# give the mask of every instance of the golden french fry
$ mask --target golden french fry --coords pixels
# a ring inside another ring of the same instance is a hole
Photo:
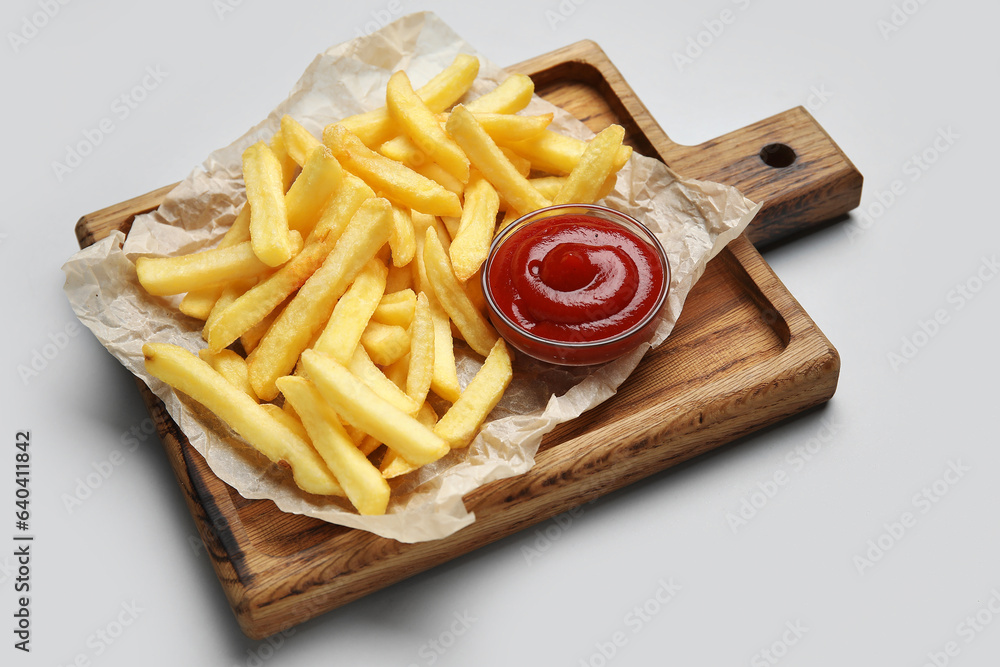
[[[384,479],[391,479],[415,470],[420,467],[412,464],[392,450],[387,450],[380,464],[380,470]],[[432,406],[428,403],[424,403],[421,407],[416,416],[417,421],[427,427],[432,429],[438,418]]]
[[[262,140],[245,149],[242,157],[244,179],[248,203],[250,207],[250,237],[254,253],[267,265],[273,267],[283,264],[293,255],[290,239],[281,165],[272,151]]]
[[[376,321],[384,324],[400,326],[404,328],[410,327],[417,301],[417,296],[412,289],[407,288],[393,293],[386,293],[381,299],[371,318]]]
[[[321,145],[320,141],[290,116],[286,115],[281,118],[281,133],[283,143],[287,152],[299,166],[304,166],[315,148]]]
[[[428,295],[430,313],[434,330],[435,350],[431,389],[435,394],[445,400],[453,403],[459,396],[461,391],[454,354],[454,345],[451,327],[451,321],[437,299]]]
[[[306,281],[322,264],[335,245],[324,238],[312,242],[281,268],[246,291],[226,306],[218,316],[212,316],[206,324],[206,339],[212,352],[222,350],[257,324],[302,286]]]
[[[469,345],[476,353],[486,356],[493,347],[497,339],[497,334],[483,316],[470,301],[454,273],[447,255],[438,239],[433,227],[429,227],[426,233],[423,256],[428,279],[434,295]]]
[[[537,136],[551,124],[554,115],[550,113],[528,116],[509,113],[474,113],[475,118],[490,137],[499,144],[526,140]],[[450,114],[445,113],[437,116],[439,122],[446,123]]]
[[[291,407],[291,404],[286,402],[287,410],[272,403],[266,403],[260,404],[265,411],[283,425],[292,431],[303,440],[311,444],[307,431],[295,412]]]
[[[531,172],[532,166],[529,160],[518,155],[512,150],[506,147],[500,147],[501,151],[504,155],[511,163],[520,175],[527,179]]]
[[[481,270],[475,273],[464,285],[465,291],[470,301],[479,312],[487,312],[487,302],[485,294],[482,287],[481,274]]]
[[[336,361],[312,350],[306,350],[302,355],[302,361],[307,374],[339,416],[349,423],[369,434],[414,464],[421,465],[437,460],[446,454],[450,449],[447,443],[425,426],[383,399]]]
[[[378,368],[362,346],[357,346],[348,363],[344,364],[356,378],[360,380],[383,399],[405,413],[411,415],[415,414],[419,408],[420,403],[414,401],[390,378]]]
[[[202,336],[204,340],[208,341],[208,333],[210,329],[219,319],[224,311],[243,294],[257,283],[257,278],[250,278],[230,282],[226,284],[206,320],[202,330]],[[222,349],[220,348],[212,351],[218,351]]]
[[[450,174],[464,184],[469,180],[469,161],[457,143],[446,134],[433,112],[429,110],[412,88],[409,79],[404,71],[397,71],[390,77],[386,91],[386,105],[389,112],[415,144]]]
[[[433,376],[435,347],[434,340],[434,325],[431,317],[429,300],[426,294],[422,292],[418,297],[412,321],[409,328],[410,345],[408,371],[406,378],[406,393],[418,405],[423,403],[430,388]]]
[[[283,133],[280,130],[273,135],[269,145],[282,167],[283,185],[286,195],[299,170],[299,165],[291,156],[288,152],[285,142]]]
[[[178,307],[181,312],[188,316],[203,320],[207,319],[215,303],[221,294],[223,287],[216,286],[192,290],[185,295]],[[229,247],[250,239],[249,229],[250,215],[249,206],[244,205],[217,246],[221,248]]]
[[[446,440],[453,449],[467,446],[489,414],[499,401],[512,379],[512,370],[511,359],[503,340],[499,338],[487,357],[483,365],[459,397],[433,428],[434,432]]]
[[[414,213],[412,217],[414,223],[416,242],[416,250],[414,260],[411,264],[415,291],[422,291],[433,294],[427,278],[423,254],[427,228],[432,226],[435,230],[439,240],[446,251],[450,250],[450,235],[442,220],[434,216]]]
[[[406,380],[409,370],[409,352],[395,362],[383,367],[383,373],[396,387],[405,392],[406,390]]]
[[[430,159],[425,152],[415,145],[407,135],[400,135],[380,145],[377,151],[387,157],[404,164],[420,174],[436,182],[457,195],[461,195],[464,189],[464,184]]]
[[[541,176],[543,177],[530,178],[529,181],[536,189],[549,199],[553,199],[562,187],[566,180],[566,176]]]
[[[415,252],[415,241],[413,224],[409,211],[394,205],[393,210],[393,225],[389,240],[389,246],[391,250],[392,264],[397,267],[407,266],[412,260]]]
[[[244,358],[234,351],[227,349],[214,353],[207,349],[201,349],[198,354],[199,358],[208,363],[228,381],[256,401],[258,400],[249,383],[247,363]]]
[[[343,167],[363,180],[375,191],[401,205],[419,211],[435,215],[461,215],[461,204],[457,195],[406,166],[371,150],[341,125],[333,124],[324,129],[324,141],[341,163]]]
[[[257,346],[268,330],[290,301],[290,297],[274,309],[260,321],[240,336],[240,343],[245,353],[249,356]]]
[[[390,266],[385,293],[391,293],[411,289],[413,285],[412,262],[408,266],[400,267]]]
[[[525,108],[530,102],[534,92],[534,84],[531,78],[522,74],[513,74],[491,91],[465,105],[470,112],[477,113],[496,113],[513,114]]]
[[[555,175],[569,174],[576,165],[586,149],[588,142],[547,129],[534,138],[511,143],[508,147],[531,162],[534,169]],[[613,171],[619,171],[631,156],[632,148],[623,144],[616,151]]]
[[[273,400],[278,392],[274,383],[277,378],[291,373],[301,352],[306,348],[330,318],[336,302],[368,261],[372,259],[388,238],[391,222],[391,207],[388,201],[378,198],[365,200],[323,263],[302,286],[262,339],[249,360],[251,385],[262,400]]]
[[[553,200],[553,204],[580,203],[593,203],[597,199],[605,181],[615,173],[614,164],[617,151],[622,145],[625,129],[618,125],[609,125],[588,143],[587,147],[556,196]]]
[[[358,448],[342,426],[337,415],[326,402],[313,383],[303,378],[290,376],[277,379],[278,386],[284,396],[292,405],[309,435],[313,446],[336,477],[351,502],[361,515],[379,515],[385,513],[390,498],[390,487],[381,474]]]
[[[450,246],[449,252],[456,277],[463,283],[475,274],[488,256],[496,225],[496,220],[499,207],[499,198],[493,186],[476,171],[466,190],[464,206],[460,224]]]
[[[383,366],[391,364],[399,359],[409,351],[410,345],[409,333],[403,327],[385,324],[373,320],[369,322],[362,333],[360,342],[374,362]]]
[[[300,173],[285,196],[288,225],[289,229],[298,230],[305,238],[309,235],[325,208],[327,203],[343,183],[343,171],[339,163],[327,147],[321,144],[315,148],[306,161]]]
[[[318,221],[307,238],[307,242],[319,237],[328,235],[333,240],[338,239],[350,221],[364,202],[375,197],[374,191],[359,178],[344,171],[341,187],[334,195],[323,210]]]
[[[524,213],[549,206],[551,202],[541,195],[516,168],[478,123],[472,113],[459,104],[452,112],[447,123],[447,130],[465,152],[470,161],[496,189],[499,194],[516,209]]]
[[[471,86],[478,74],[479,62],[476,57],[466,54],[459,54],[450,65],[435,76],[417,91],[418,96],[433,113],[444,111],[460,99]],[[339,123],[358,136],[367,146],[374,147],[392,138],[399,131],[385,106],[374,110],[346,118]]]
[[[214,286],[222,286],[234,280],[256,277],[266,273],[271,269],[256,256],[249,240],[235,245],[222,248],[215,248],[186,255],[167,257],[141,257],[136,260],[136,270],[140,284],[151,295],[162,296],[182,293]],[[296,233],[291,235],[290,249],[293,254],[301,250],[301,236]]]
[[[378,305],[385,289],[387,270],[380,261],[374,259],[369,261],[337,303],[325,327],[312,348],[330,356],[344,365],[350,360],[361,339],[362,334]]]
[[[296,484],[307,493],[344,496],[344,491],[333,474],[313,447],[276,419],[245,393],[235,387],[208,364],[182,348],[166,343],[147,343],[142,347],[147,372],[202,404],[237,432],[243,439],[273,462],[290,466]]]

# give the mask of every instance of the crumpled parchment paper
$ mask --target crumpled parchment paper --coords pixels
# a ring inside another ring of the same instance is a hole
[[[359,516],[344,499],[310,496],[296,488],[289,474],[256,452],[204,408],[145,373],[141,348],[145,341],[170,342],[195,352],[204,346],[200,324],[175,310],[180,298],[150,298],[137,283],[134,261],[138,256],[183,254],[212,246],[226,230],[245,199],[241,171],[241,151],[259,139],[268,140],[278,130],[281,115],[290,114],[318,137],[326,124],[384,104],[384,87],[392,71],[404,68],[417,87],[451,63],[457,52],[479,54],[432,13],[408,15],[368,36],[333,47],[315,58],[287,97],[270,115],[231,145],[214,152],[176,188],[156,211],[136,218],[127,238],[119,231],[74,255],[65,265],[65,291],[78,317],[122,364],[146,382],[215,473],[247,498],[270,498],[282,511],[300,513],[409,543],[442,538],[475,521],[462,504],[462,496],[483,483],[528,471],[544,433],[609,398],[637,365],[648,347],[597,368],[557,368],[516,356],[514,382],[472,445],[397,481],[386,516]],[[621,172],[614,192],[602,203],[633,215],[656,232],[668,253],[672,274],[669,297],[651,347],[661,344],[676,323],[686,296],[714,255],[745,229],[759,207],[731,187],[679,178],[657,160],[635,155]],[[580,122],[537,97],[524,113],[556,112],[555,129],[586,139],[594,135]],[[504,71],[481,56],[480,76],[467,99],[483,94],[505,78]],[[470,353],[457,355],[463,387],[480,366]]]

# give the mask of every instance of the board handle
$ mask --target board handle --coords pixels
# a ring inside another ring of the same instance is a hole
[[[678,144],[670,139],[600,47],[586,39],[512,68],[530,75],[539,87],[549,81],[576,80],[599,88],[631,137],[642,137],[649,145],[636,145],[640,153],[658,157],[682,177],[714,181],[736,187],[747,197],[763,205],[746,232],[749,239],[760,249],[826,225],[857,207],[860,203],[863,177],[850,160],[806,109],[797,107],[695,146]]]

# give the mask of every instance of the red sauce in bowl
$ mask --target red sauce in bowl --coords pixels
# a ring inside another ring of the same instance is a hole
[[[544,209],[497,238],[484,275],[484,286],[491,308],[491,318],[501,334],[522,351],[543,360],[576,365],[598,363],[619,356],[648,339],[655,327],[657,314],[664,300],[669,273],[662,250],[651,233],[631,218],[607,209],[569,205],[564,211]]]

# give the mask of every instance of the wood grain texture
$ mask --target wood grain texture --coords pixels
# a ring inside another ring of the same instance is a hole
[[[271,501],[247,500],[216,478],[166,413],[160,401],[139,382],[188,505],[239,624],[249,637],[265,637],[511,534],[829,399],[836,389],[840,362],[836,351],[770,269],[747,238],[741,236],[714,259],[690,295],[673,334],[660,348],[649,354],[612,399],[547,435],[529,473],[489,484],[465,496],[466,507],[476,514],[476,523],[445,539],[408,545],[301,516],[281,513]],[[751,198],[766,202],[751,235],[767,243],[850,210],[860,195],[860,176],[809,115],[795,109],[696,148],[672,144],[603,53],[591,42],[582,42],[510,68],[533,76],[538,93],[573,113],[595,130],[615,121],[627,127],[629,143],[643,154],[660,156],[685,176],[724,176]],[[135,215],[156,208],[170,186],[82,218],[76,228],[83,247],[118,229],[127,229]],[[759,168],[744,154],[777,137],[793,139],[796,154],[810,156],[793,169]]]

